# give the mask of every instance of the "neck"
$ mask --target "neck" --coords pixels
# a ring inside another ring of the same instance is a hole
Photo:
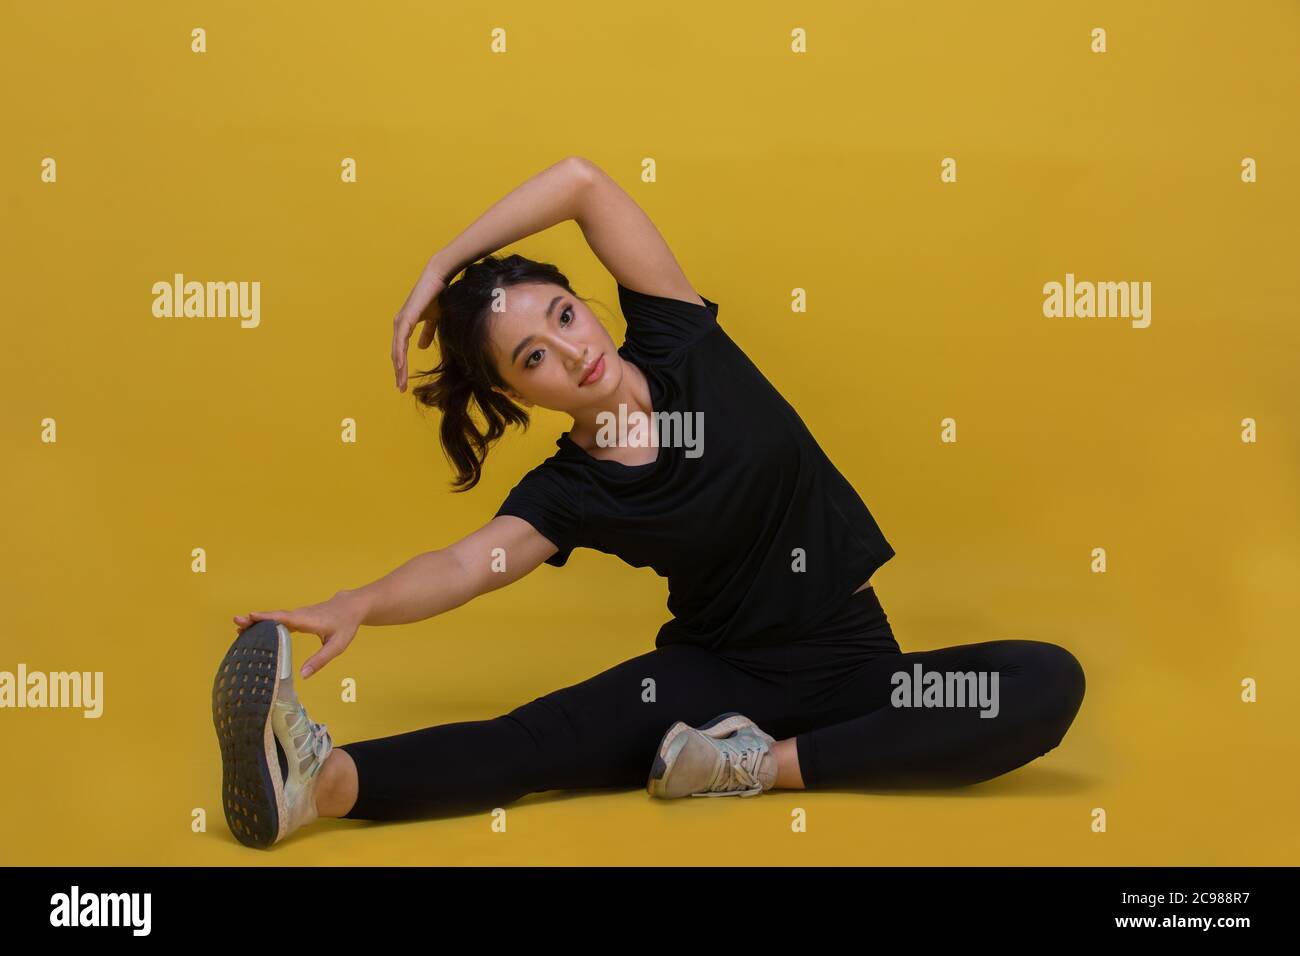
[[[574,415],[574,424],[570,432],[570,438],[582,447],[592,447],[602,424],[600,417],[603,413],[613,417],[614,422],[618,420],[620,403],[625,406],[624,417],[629,417],[635,412],[640,412],[650,421],[652,414],[651,399],[648,382],[643,372],[630,362],[622,361],[623,374],[617,391],[603,399],[598,407],[581,411]]]

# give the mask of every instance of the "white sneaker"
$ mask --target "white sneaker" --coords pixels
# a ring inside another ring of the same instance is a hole
[[[670,727],[662,741],[647,782],[647,791],[653,796],[664,798],[687,796],[755,796],[772,788],[776,781],[778,764],[771,750],[776,740],[758,728],[753,721],[736,712],[727,712],[696,728],[679,721]]]
[[[266,848],[318,817],[314,796],[318,775],[334,745],[325,724],[311,721],[294,691],[290,631],[274,621],[259,621],[238,635],[218,669],[213,685],[213,717],[223,760],[222,804],[230,831],[247,847]]]

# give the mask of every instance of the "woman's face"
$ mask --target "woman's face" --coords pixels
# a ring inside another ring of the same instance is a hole
[[[502,312],[489,312],[490,347],[499,373],[510,389],[493,388],[524,404],[536,405],[572,414],[599,403],[601,398],[617,390],[622,376],[622,364],[610,334],[583,302],[555,283],[531,283],[510,286],[501,291]],[[584,374],[594,372],[597,378],[584,384]]]

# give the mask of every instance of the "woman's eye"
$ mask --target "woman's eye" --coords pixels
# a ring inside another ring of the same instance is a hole
[[[562,312],[560,321],[561,327],[566,326],[572,322],[572,307],[567,305]],[[542,350],[538,350],[531,353],[525,364],[525,368],[531,368],[537,364],[532,361],[533,357],[539,355]],[[567,322],[563,317],[568,314],[570,317]]]

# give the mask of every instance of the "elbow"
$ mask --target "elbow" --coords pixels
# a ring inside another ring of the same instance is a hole
[[[587,158],[571,154],[562,161],[582,183],[590,182],[598,168],[594,163]]]

